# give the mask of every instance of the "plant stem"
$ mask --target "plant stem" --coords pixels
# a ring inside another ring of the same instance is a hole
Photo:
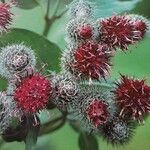
[[[47,37],[51,26],[49,20],[48,22],[47,18],[45,18],[45,25],[43,33],[44,36]]]

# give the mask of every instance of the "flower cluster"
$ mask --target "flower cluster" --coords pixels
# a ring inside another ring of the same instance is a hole
[[[80,0],[82,1],[76,1],[72,4],[69,12],[71,17],[66,29],[66,37],[67,49],[63,52],[61,60],[62,71],[75,78],[80,88],[80,93],[77,99],[76,97],[73,103],[69,104],[68,113],[69,111],[68,119],[71,121],[79,121],[82,129],[88,132],[100,133],[106,140],[114,145],[127,143],[129,141],[135,127],[136,127],[135,122],[144,123],[143,119],[150,111],[150,86],[145,83],[147,81],[131,78],[122,74],[119,82],[112,82],[108,84],[109,77],[112,64],[111,59],[119,48],[123,52],[128,50],[130,45],[136,44],[149,34],[149,21],[145,18],[141,16],[124,14],[125,15],[115,15],[105,18],[101,18],[94,22],[92,5],[88,2]]]
[[[2,126],[1,131],[1,132],[5,132],[6,129],[11,126],[11,122],[12,118],[15,118],[22,122],[22,118],[25,116],[30,116],[32,115],[35,119],[33,123],[33,124],[37,124],[36,114],[45,109],[48,103],[50,97],[52,93],[52,84],[50,80],[49,80],[39,72],[38,71],[35,66],[36,64],[36,58],[33,50],[22,43],[20,44],[14,44],[6,46],[2,48],[1,49],[0,57],[2,61],[0,63],[0,74],[8,80],[9,85],[6,91],[4,91],[5,95],[1,95],[1,111],[0,115],[1,119],[0,125]]]
[[[117,50],[127,51],[130,45],[136,44],[144,38],[149,31],[149,21],[143,17],[136,15],[114,15],[110,17],[102,19],[101,18],[96,21],[93,18],[93,5],[88,2],[80,0],[81,1],[75,1],[70,7],[69,13],[71,18],[66,28],[66,37],[67,49],[63,53],[61,59],[61,72],[58,74],[54,73],[47,77],[43,75],[36,67],[36,57],[32,48],[22,43],[15,43],[1,48],[0,57],[0,74],[7,79],[9,85],[6,91],[0,93],[0,133],[3,133],[11,126],[12,118],[16,118],[19,120],[24,117],[28,117],[35,118],[35,124],[37,123],[36,114],[43,110],[45,110],[50,103],[56,106],[61,112],[67,114],[68,122],[79,122],[80,126],[79,128],[90,133],[93,132],[97,134],[101,134],[106,140],[114,145],[119,144],[124,144],[129,141],[134,130],[136,121],[143,123],[144,118],[150,111],[150,86],[146,84],[146,80],[141,80],[122,75],[118,82],[111,82],[107,83],[112,66],[111,58],[114,56]],[[6,28],[11,20],[12,14],[7,10],[10,8],[6,3],[0,5],[0,27]]]

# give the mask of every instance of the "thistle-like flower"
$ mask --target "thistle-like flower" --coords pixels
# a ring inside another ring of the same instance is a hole
[[[127,116],[128,116],[134,119],[134,120],[138,120],[139,122],[143,121],[143,117],[148,113],[150,112],[150,86],[149,86],[145,84],[145,80],[137,80],[131,79],[125,76],[122,76],[121,81],[115,84],[117,85],[115,92],[114,90],[114,92],[116,99],[117,106],[120,108],[120,116],[124,117]]]
[[[134,132],[135,127],[136,127],[135,123],[134,123],[131,121],[126,121],[120,118],[116,117],[115,117],[109,121],[104,125],[100,128],[101,133],[103,137],[107,142],[112,144],[115,145],[123,145],[130,141],[131,138]]]
[[[84,43],[72,52],[71,50],[70,52],[70,56],[66,55],[64,55],[65,58],[61,59],[66,61],[62,62],[62,66],[63,64],[67,70],[68,69],[67,71],[69,71],[76,76],[80,77],[83,79],[89,79],[91,82],[91,79],[95,79],[100,80],[98,79],[104,78],[108,75],[110,68],[111,64],[110,60],[111,56],[111,52],[109,48],[105,45],[97,44],[93,42],[86,42],[88,43]]]
[[[0,61],[0,74],[5,77],[7,78],[11,78],[13,75],[22,73],[22,72],[26,71],[29,67],[34,68],[36,63],[35,56],[33,50],[29,47],[28,47],[21,43],[22,44],[14,44],[6,46],[2,48],[1,47],[0,59],[3,61]]]
[[[150,36],[147,34],[150,34],[150,21],[146,18],[142,16],[133,14],[129,15],[128,15],[131,19],[134,26],[136,30],[141,32],[141,36],[143,39],[146,35]]]
[[[85,39],[87,39],[91,38],[92,34],[92,27],[87,25],[85,25],[81,26],[78,30],[78,32],[79,36]]]
[[[111,119],[116,111],[116,107],[114,101],[114,97],[110,90],[101,88],[98,87],[93,85],[91,86],[87,86],[89,85],[83,86],[82,84],[81,91],[81,92],[79,96],[76,100],[76,104],[75,102],[73,106],[69,111],[70,115],[67,117],[70,119],[76,120],[80,121],[81,127],[82,129],[87,131],[88,132],[97,132],[97,129]]]
[[[57,75],[56,75],[51,79],[53,86],[53,91],[52,96],[53,94],[52,99],[51,97],[53,103],[62,111],[67,111],[68,107],[70,107],[71,104],[69,103],[74,103],[74,99],[75,101],[76,97],[77,99],[80,92],[80,89],[78,83],[77,83],[75,78],[74,78],[70,75],[62,73],[63,74]]]
[[[101,41],[107,44],[111,47],[115,48],[119,48],[123,50],[126,50],[130,44],[133,44],[142,39],[142,35],[140,30],[135,26],[135,21],[133,24],[133,19],[126,15],[121,16],[117,15],[115,15],[109,18],[104,19],[98,22],[99,26],[99,31],[101,39]]]
[[[29,76],[23,79],[20,84],[16,89],[14,92],[14,99],[16,102],[19,108],[21,108],[23,112],[28,113],[34,114],[39,111],[45,109],[52,91],[52,87],[50,81],[41,75],[37,73],[32,76]]]
[[[108,120],[109,115],[110,115],[107,109],[107,105],[102,101],[97,99],[96,99],[92,100],[92,101],[87,108],[86,111],[87,116],[90,121],[93,122],[94,126],[97,127],[101,125],[106,123]]]
[[[7,31],[9,26],[10,25],[12,21],[12,17],[13,15],[10,10],[11,8],[11,4],[7,3],[0,3],[0,33]]]

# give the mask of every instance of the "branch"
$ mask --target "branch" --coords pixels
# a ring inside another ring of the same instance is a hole
[[[66,115],[64,116],[62,116],[53,120],[50,121],[42,125],[39,132],[39,136],[41,136],[45,134],[48,134],[62,127],[65,123],[66,119]]]
[[[43,35],[47,37],[49,32],[50,28],[54,22],[62,17],[67,11],[67,9],[62,12],[61,14],[57,15],[56,15],[58,7],[59,7],[59,4],[60,0],[57,0],[57,3],[56,8],[52,17],[50,19],[49,16],[50,2],[51,1],[48,1],[46,14],[45,15],[45,25],[43,33]]]
[[[53,17],[56,19],[58,19],[62,17],[68,10],[69,9],[65,9],[62,13],[56,16]]]

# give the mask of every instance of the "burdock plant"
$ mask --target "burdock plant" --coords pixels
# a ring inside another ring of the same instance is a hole
[[[7,142],[19,141],[24,141],[26,146],[25,149],[30,150],[34,148],[37,141],[37,137],[45,134],[49,134],[63,126],[66,121],[80,134],[79,144],[81,149],[88,150],[98,150],[97,143],[95,136],[102,136],[105,141],[115,146],[119,146],[129,144],[137,126],[143,124],[146,116],[150,114],[150,87],[147,83],[145,78],[141,80],[121,73],[119,79],[114,81],[111,77],[111,70],[113,66],[112,58],[116,55],[117,51],[125,53],[129,50],[131,45],[136,45],[142,40],[149,35],[150,27],[149,20],[142,16],[124,13],[122,15],[115,13],[110,16],[104,17],[97,17],[96,12],[99,8],[96,4],[86,0],[75,0],[64,9],[61,13],[56,13],[60,3],[58,0],[56,9],[51,17],[49,17],[50,4],[51,0],[47,0],[46,4],[47,8],[45,16],[45,27],[43,32],[43,36],[34,33],[24,29],[14,29],[10,27],[13,22],[13,18],[16,14],[12,12],[12,7],[32,8],[38,6],[45,7],[45,2],[40,1],[7,1],[3,0],[0,4],[0,40],[1,44],[0,59],[0,74],[7,82],[7,86],[0,93],[0,133],[3,140]],[[49,30],[55,21],[61,18],[67,12],[68,23],[66,23],[66,29],[63,29],[66,43],[66,49],[62,51],[60,57],[54,52],[59,48],[45,38],[48,34]],[[49,120],[42,122],[41,112],[48,112]],[[59,112],[55,117],[54,113],[55,120],[51,118],[51,115],[54,110]],[[59,65],[60,70],[54,70]],[[116,4],[121,5],[121,2],[116,2]],[[61,62],[57,62],[59,57]],[[136,4],[131,2],[130,5]],[[60,115],[57,119],[58,114]]]

